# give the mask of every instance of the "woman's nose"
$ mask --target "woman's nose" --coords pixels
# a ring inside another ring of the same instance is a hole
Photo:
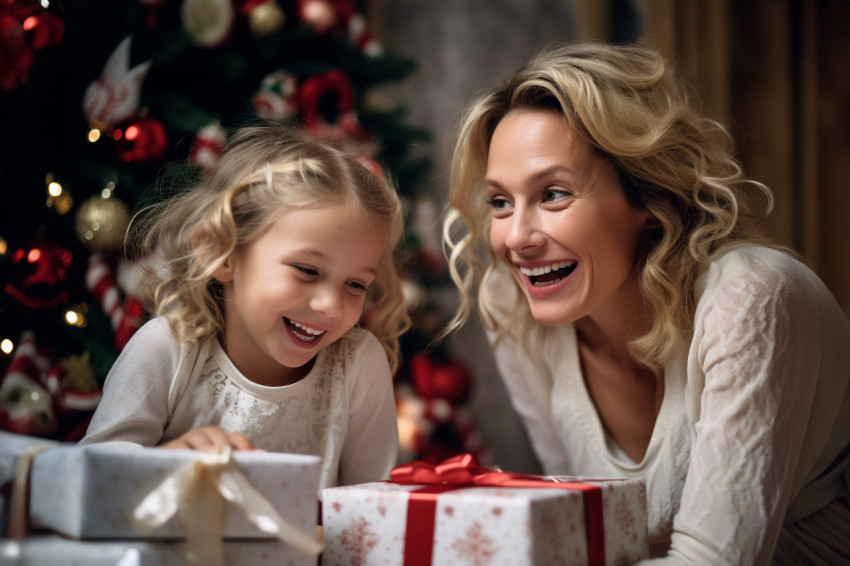
[[[505,244],[509,249],[518,252],[531,250],[542,246],[545,241],[545,237],[539,228],[539,219],[535,213],[528,211],[524,211],[516,210],[508,220],[509,224],[508,230],[506,235]]]

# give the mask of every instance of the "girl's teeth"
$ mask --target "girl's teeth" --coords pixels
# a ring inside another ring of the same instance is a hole
[[[293,332],[300,338],[308,341],[313,340],[317,337],[325,333],[325,331],[312,328],[301,323],[290,320],[290,323],[293,328]],[[295,330],[297,327],[298,331]]]

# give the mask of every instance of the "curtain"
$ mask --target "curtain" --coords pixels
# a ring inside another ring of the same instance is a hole
[[[832,291],[846,313],[850,314],[850,195],[846,171],[850,155],[850,0],[574,0],[579,38],[618,41],[640,40],[660,50],[698,91],[705,113],[728,126],[735,140],[737,155],[749,176],[770,185],[776,199],[773,211],[764,224],[767,233],[780,243],[796,249]]]

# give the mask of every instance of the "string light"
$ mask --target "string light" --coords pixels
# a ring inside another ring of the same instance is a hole
[[[14,349],[14,343],[9,339],[3,339],[0,343],[0,351],[5,354],[11,354]]]
[[[87,319],[85,315],[88,309],[85,305],[77,305],[70,308],[65,313],[64,317],[65,321],[68,325],[80,328],[87,326]]]
[[[101,131],[95,128],[93,128],[89,130],[88,135],[88,141],[92,143],[98,141],[101,135]]]
[[[37,27],[39,20],[36,16],[30,16],[25,18],[22,24],[22,28],[26,31],[30,31]]]
[[[49,173],[45,176],[45,180],[48,196],[46,203],[48,207],[53,207],[61,215],[65,214],[73,207],[73,200],[69,192],[64,189],[60,182],[56,181],[53,174]]]
[[[0,256],[4,256],[7,254],[8,250],[8,244],[6,240],[1,237],[0,238]]]
[[[102,190],[101,193],[102,198],[110,198],[115,190],[116,184],[114,181],[108,181],[105,186]]]

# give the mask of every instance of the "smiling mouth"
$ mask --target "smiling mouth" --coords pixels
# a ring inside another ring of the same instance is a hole
[[[549,265],[531,268],[519,267],[520,271],[524,276],[528,277],[532,285],[536,287],[542,287],[554,284],[564,279],[572,273],[577,266],[577,262],[573,261],[561,261]]]
[[[285,322],[295,336],[304,341],[312,341],[323,335],[327,331],[323,330],[317,329],[284,317]]]

